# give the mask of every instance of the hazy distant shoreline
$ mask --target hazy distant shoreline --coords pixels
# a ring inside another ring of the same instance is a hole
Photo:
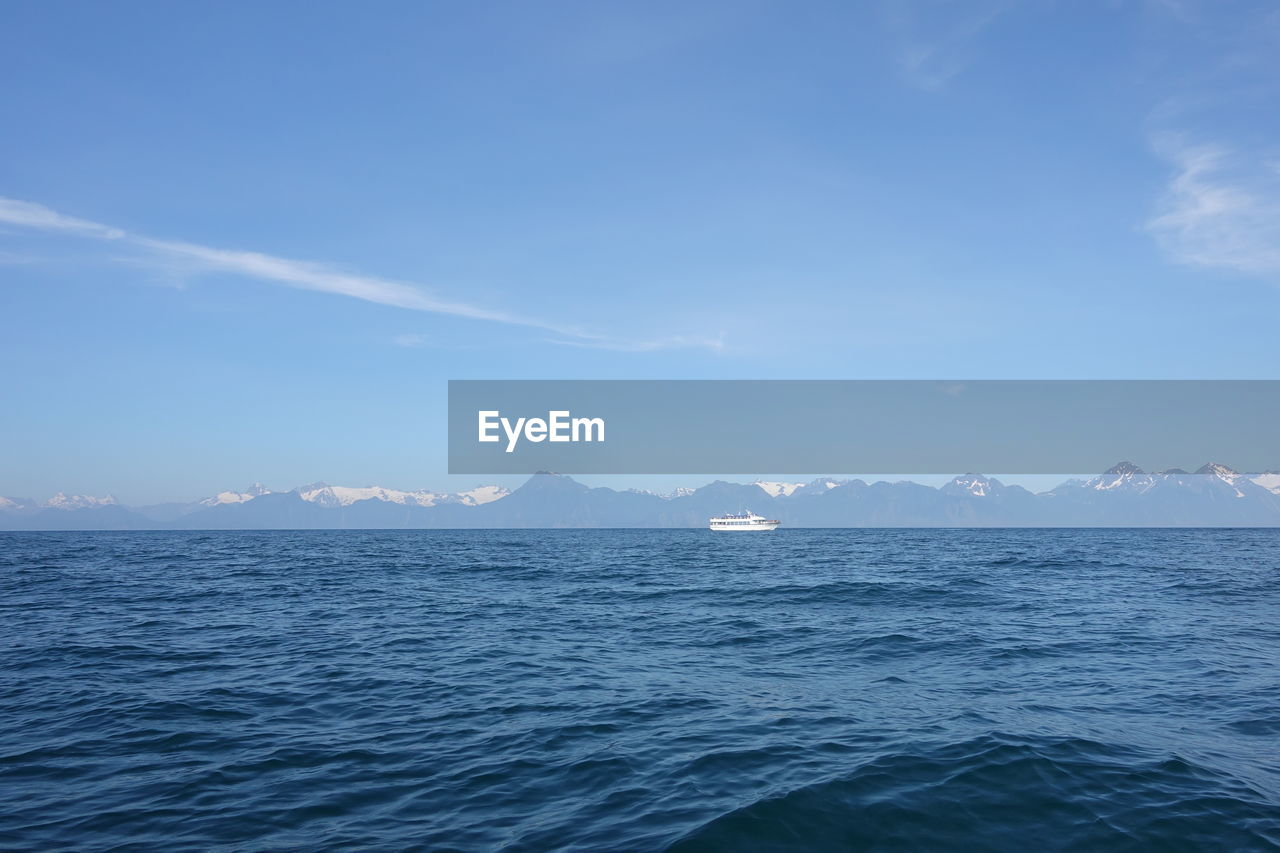
[[[668,494],[588,487],[563,474],[538,473],[512,493],[493,485],[453,494],[399,491],[377,487],[352,488],[313,484],[278,493],[257,485],[243,492],[225,492],[202,501],[129,508],[110,498],[59,495],[43,503],[5,497],[0,505],[0,530],[198,530],[700,528],[715,514],[750,509],[781,519],[785,527],[824,528],[939,527],[1280,527],[1280,473],[1243,474],[1212,463],[1192,473],[1178,470],[1150,473],[1122,462],[1095,478],[1071,480],[1041,494],[977,474],[961,475],[938,489],[909,481],[877,482],[823,478],[807,483],[760,482],[745,484],[721,481]]]

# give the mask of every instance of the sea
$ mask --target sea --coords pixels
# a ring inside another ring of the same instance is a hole
[[[1280,850],[1280,531],[1252,529],[787,529],[757,534],[680,530],[106,532],[0,533],[0,851],[1131,851]]]

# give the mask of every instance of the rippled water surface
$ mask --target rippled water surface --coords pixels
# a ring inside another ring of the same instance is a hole
[[[0,850],[939,850],[1252,850],[1280,845],[1280,532],[1256,530],[782,530],[772,534],[614,530],[0,534]]]

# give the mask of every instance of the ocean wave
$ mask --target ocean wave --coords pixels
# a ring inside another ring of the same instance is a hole
[[[1048,738],[989,735],[951,744],[906,749],[875,759],[846,774],[749,803],[707,822],[668,847],[668,851],[877,850],[1026,850],[1029,844],[1044,850],[1215,849],[1258,849],[1274,847],[1280,837],[1280,810],[1260,792],[1230,775],[1177,758],[1073,737]]]

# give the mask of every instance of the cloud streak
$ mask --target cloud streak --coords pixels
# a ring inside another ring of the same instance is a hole
[[[49,231],[61,232],[114,240],[126,239],[127,235],[125,231],[97,223],[62,215],[42,205],[24,201],[0,197],[0,223],[15,225]]]
[[[36,203],[0,197],[0,223],[39,230],[128,244],[180,262],[198,272],[220,272],[299,289],[344,296],[391,307],[537,329],[563,337],[555,343],[627,351],[698,347],[720,349],[722,344],[711,339],[671,338],[665,343],[618,340],[562,325],[438,297],[414,285],[344,270],[322,263],[280,257],[257,252],[216,248],[188,242],[157,239],[88,220],[69,217]]]
[[[1144,227],[1176,262],[1199,267],[1227,269],[1246,274],[1280,280],[1280,161],[1246,157],[1220,145],[1192,145],[1177,137],[1164,137],[1157,141],[1157,151],[1173,163],[1175,171],[1156,213]]]
[[[1007,10],[1007,0],[984,0],[958,5],[915,1],[887,3],[883,6],[886,27],[896,43],[896,63],[908,82],[922,90],[935,91],[943,88],[969,65],[975,52],[974,42],[991,23]]]
[[[547,342],[561,345],[583,347],[624,352],[648,352],[672,349],[702,348],[720,352],[725,348],[725,335],[722,333],[714,337],[688,336],[674,336],[645,340],[610,340],[597,336],[584,336],[579,340],[548,340]]]

